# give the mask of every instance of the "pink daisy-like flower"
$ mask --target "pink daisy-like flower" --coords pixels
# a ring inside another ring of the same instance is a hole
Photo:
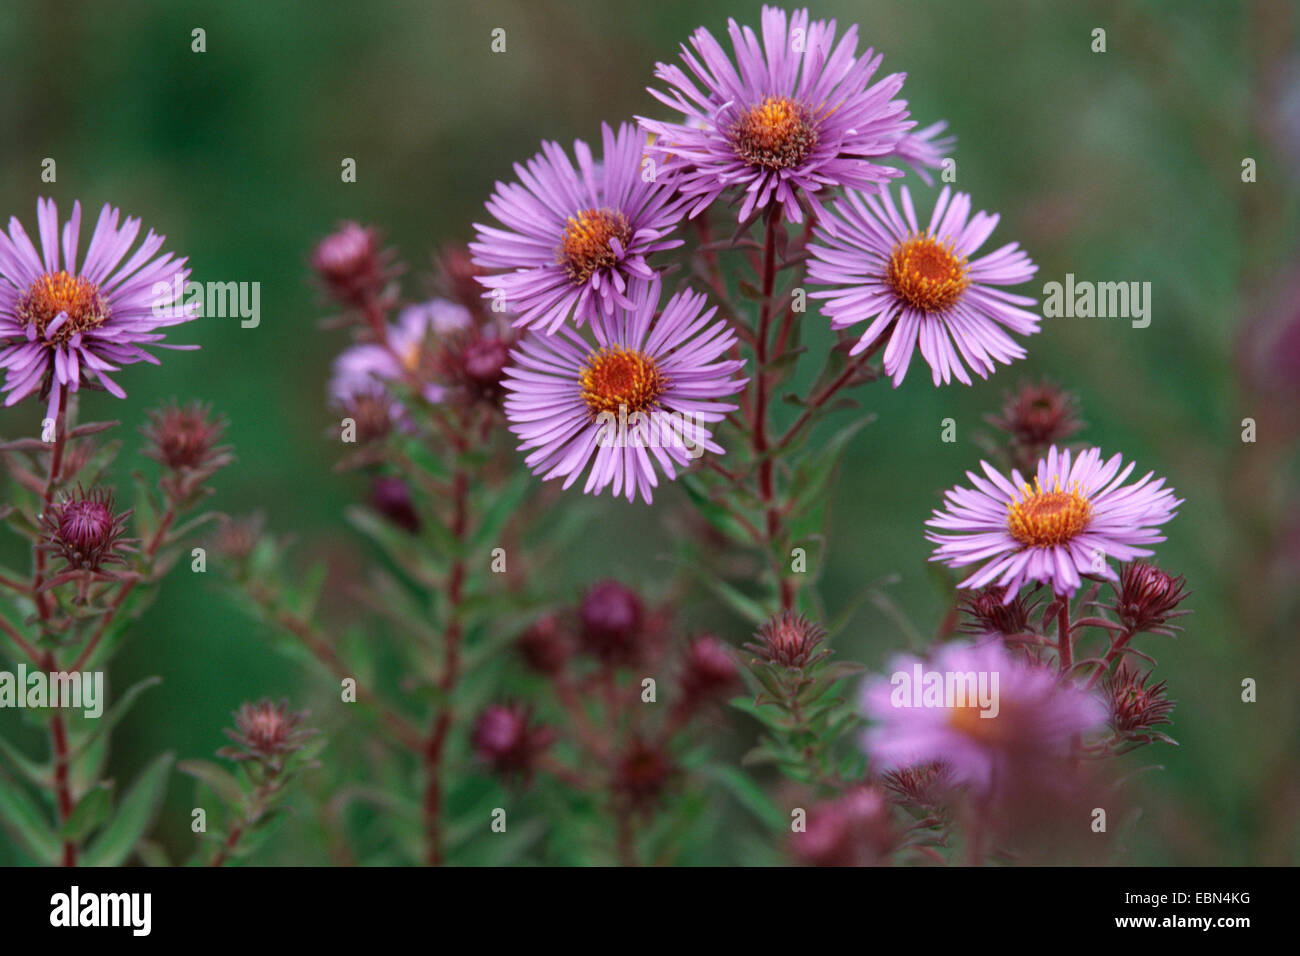
[[[611,318],[592,318],[590,339],[566,326],[553,336],[527,335],[512,353],[512,365],[504,371],[505,411],[512,431],[521,439],[520,449],[530,451],[525,463],[545,480],[562,476],[566,489],[591,465],[584,492],[598,494],[612,484],[612,493],[632,500],[638,491],[647,504],[657,483],[656,466],[672,481],[677,471],[705,451],[722,454],[708,427],[737,407],[717,400],[740,391],[747,380],[733,377],[743,368],[743,361],[723,358],[737,340],[725,321],[712,322],[717,307],[705,310],[705,296],[687,291],[672,296],[656,319],[661,288],[658,278],[641,290],[631,309],[617,311]]]
[[[862,685],[861,709],[873,723],[863,736],[864,749],[883,770],[940,764],[956,783],[964,783],[983,793],[1007,786],[1011,774],[1066,755],[1075,736],[1104,725],[1108,711],[1100,698],[1058,678],[1057,673],[1014,656],[998,642],[972,647],[959,644],[946,645],[928,663],[904,654],[891,660],[891,676],[871,678]]]
[[[409,306],[401,310],[396,323],[389,325],[386,334],[387,344],[367,342],[351,346],[336,357],[329,389],[331,398],[340,403],[346,403],[355,396],[382,394],[385,384],[405,381],[411,376],[427,377],[432,371],[432,339],[466,329],[474,323],[467,308],[449,301],[436,299],[428,302]],[[424,389],[424,397],[431,402],[441,401],[444,389],[429,382]]]
[[[1136,466],[1131,462],[1121,470],[1122,456],[1117,454],[1103,463],[1100,448],[1091,448],[1072,458],[1069,449],[1059,453],[1055,444],[1038,464],[1033,487],[1014,469],[1009,480],[986,462],[980,462],[987,479],[966,472],[974,488],[956,487],[945,493],[946,511],[934,510],[926,538],[938,546],[931,558],[957,568],[985,561],[982,567],[957,586],[974,589],[991,584],[1005,587],[1004,602],[1012,601],[1026,582],[1037,581],[1051,586],[1056,594],[1073,595],[1084,574],[1117,580],[1109,559],[1124,561],[1154,553],[1144,546],[1165,540],[1157,529],[1173,517],[1181,500],[1150,472],[1136,483],[1124,484]]]
[[[5,368],[5,406],[11,406],[37,390],[49,391],[49,418],[55,417],[62,388],[76,392],[85,381],[93,380],[116,397],[125,398],[125,391],[108,375],[124,365],[142,361],[159,364],[145,346],[180,349],[198,346],[162,345],[159,329],[196,318],[193,305],[173,300],[178,289],[182,295],[189,275],[185,259],[175,259],[171,253],[157,257],[165,238],[151,231],[132,256],[123,263],[138,235],[142,221],[129,217],[119,226],[120,210],[104,205],[82,262],[77,263],[81,212],[79,201],[61,231],[56,204],[52,199],[38,199],[39,253],[16,217],[10,219],[8,236],[0,232],[0,368]]]
[[[678,66],[658,63],[655,76],[670,85],[670,91],[648,90],[660,101],[683,114],[682,124],[637,117],[643,128],[658,138],[650,148],[667,158],[661,170],[692,203],[692,218],[734,185],[743,192],[739,220],[774,201],[781,204],[789,221],[801,222],[800,196],[816,205],[815,193],[826,187],[847,186],[870,190],[903,172],[873,161],[894,152],[910,126],[905,102],[894,98],[901,89],[905,75],[893,74],[868,86],[882,59],[871,50],[857,55],[857,26],[851,26],[836,43],[836,21],[810,21],[806,8],[790,15],[774,6],[762,8],[761,41],[751,28],[729,21],[728,30],[735,53],[735,66],[709,30],[699,27],[680,56],[695,79]]]
[[[1035,299],[1009,293],[995,287],[1021,284],[1032,277],[1038,268],[1014,242],[977,259],[969,259],[990,236],[1000,217],[980,211],[972,216],[969,195],[942,189],[926,230],[920,230],[909,189],[901,187],[902,216],[886,188],[876,197],[849,192],[818,222],[809,251],[808,276],[813,283],[836,286],[811,295],[828,301],[822,308],[836,330],[870,322],[852,352],[860,353],[888,333],[883,363],[896,388],[902,383],[917,343],[937,385],[955,379],[971,385],[966,364],[983,379],[997,367],[1027,354],[1006,330],[1029,336],[1039,330],[1040,317],[1021,307],[1036,305]]]
[[[542,151],[524,165],[514,164],[519,183],[498,183],[486,207],[505,228],[474,224],[478,240],[469,244],[474,263],[487,269],[511,269],[505,273],[478,277],[490,296],[501,295],[517,317],[515,326],[546,329],[550,335],[571,315],[579,326],[593,314],[610,315],[618,308],[630,308],[636,291],[655,276],[646,256],[681,245],[683,240],[665,239],[682,216],[682,205],[670,187],[642,177],[643,136],[635,126],[622,123],[617,132],[602,123],[603,161],[596,161],[586,141],[575,141],[576,170],[558,142],[543,142]]]

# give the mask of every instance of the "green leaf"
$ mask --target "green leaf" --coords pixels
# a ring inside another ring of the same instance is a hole
[[[208,785],[227,806],[234,808],[243,806],[244,801],[244,792],[238,780],[223,768],[212,762],[200,760],[181,761],[177,766],[178,770]]]
[[[726,765],[715,765],[704,768],[704,775],[722,784],[738,801],[755,815],[765,826],[774,831],[780,831],[785,828],[787,821],[786,816],[765,791],[747,774],[737,768]]]
[[[125,862],[150,825],[165,793],[167,780],[174,758],[170,752],[159,757],[142,772],[123,799],[112,818],[89,847],[83,858],[84,866],[117,866]]]
[[[46,865],[56,865],[60,856],[60,843],[39,807],[35,804],[18,783],[7,779],[0,779],[0,822],[5,824],[17,842],[39,863]]]
[[[99,720],[95,721],[90,732],[75,745],[69,755],[69,760],[75,760],[87,750],[95,740],[103,736],[124,717],[138,696],[149,688],[162,682],[162,678],[155,675],[144,679],[131,686],[113,706]]]
[[[51,768],[44,764],[38,763],[25,755],[17,748],[0,736],[0,751],[14,766],[20,773],[36,786],[43,788],[49,787],[51,780]]]
[[[107,817],[111,808],[110,787],[101,783],[86,793],[77,804],[62,828],[61,835],[66,841],[79,842],[101,824]]]

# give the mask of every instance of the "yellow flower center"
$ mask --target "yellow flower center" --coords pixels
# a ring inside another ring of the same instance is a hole
[[[560,247],[557,253],[557,262],[563,266],[574,285],[584,284],[597,269],[614,267],[620,258],[611,245],[611,240],[617,240],[625,253],[632,239],[632,231],[624,215],[620,212],[609,209],[588,209],[568,218]]]
[[[786,97],[767,96],[759,103],[740,114],[730,128],[730,139],[738,157],[748,165],[773,170],[793,167],[802,162],[816,147],[818,138],[815,116],[808,109]]]
[[[1069,541],[1086,529],[1090,519],[1091,506],[1086,496],[1079,492],[1077,483],[1067,491],[1062,491],[1058,478],[1051,491],[1045,491],[1036,477],[1034,488],[1024,485],[1022,499],[1008,502],[1007,530],[1016,540],[1026,545],[1043,547],[1059,545]]]
[[[579,379],[582,390],[582,397],[590,410],[593,418],[604,412],[618,414],[621,407],[625,407],[629,415],[635,412],[645,412],[656,405],[668,382],[654,360],[640,351],[614,347],[600,349],[590,355]]]
[[[896,294],[912,307],[928,312],[941,311],[954,305],[969,284],[967,259],[955,253],[951,239],[943,243],[926,233],[922,235],[914,235],[898,243],[890,255],[887,273],[887,281]]]
[[[96,284],[82,277],[74,276],[65,271],[41,275],[18,300],[17,310],[24,323],[36,326],[39,337],[46,338],[46,328],[61,313],[66,312],[68,319],[47,337],[58,343],[64,343],[77,333],[101,326],[110,317],[110,310],[106,299]]]

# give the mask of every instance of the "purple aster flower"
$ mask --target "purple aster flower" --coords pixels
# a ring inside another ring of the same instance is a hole
[[[1056,594],[1072,595],[1080,585],[1082,574],[1117,580],[1108,559],[1124,561],[1154,553],[1143,546],[1165,540],[1157,528],[1172,518],[1181,502],[1152,472],[1133,484],[1123,485],[1135,467],[1132,461],[1121,470],[1122,457],[1118,454],[1103,463],[1098,447],[1073,456],[1052,446],[1044,459],[1040,459],[1032,488],[1015,469],[1009,480],[986,462],[980,462],[988,480],[967,472],[974,489],[959,486],[945,493],[946,511],[934,511],[925,537],[938,546],[931,559],[956,568],[986,561],[980,569],[957,586],[967,589],[993,584],[1005,587],[1004,602],[1013,600],[1024,583],[1035,580],[1051,586]]]
[[[946,121],[939,121],[923,129],[910,131],[903,136],[894,150],[886,159],[903,162],[910,166],[928,187],[934,184],[928,170],[940,168],[943,160],[952,150],[956,143],[956,136],[939,137],[947,125]]]
[[[989,236],[1000,218],[982,211],[972,215],[969,195],[941,190],[927,229],[920,230],[909,190],[901,187],[902,216],[885,188],[877,198],[849,192],[818,223],[810,246],[809,280],[836,288],[811,294],[828,301],[822,309],[836,330],[870,322],[852,352],[860,353],[888,333],[883,365],[896,387],[902,383],[918,340],[922,356],[931,368],[934,385],[954,378],[971,385],[965,364],[984,378],[997,367],[1027,354],[1002,327],[1026,336],[1037,332],[1040,317],[1020,307],[1035,305],[1035,300],[993,288],[1026,282],[1038,268],[1014,242],[971,262],[970,258]]]
[[[408,306],[400,311],[397,322],[387,327],[385,343],[366,342],[350,346],[336,357],[329,389],[330,395],[337,403],[345,404],[357,396],[375,396],[385,392],[385,385],[407,381],[413,376],[427,377],[431,372],[432,357],[431,342],[433,337],[450,334],[474,324],[468,310],[456,303],[436,299],[429,302]],[[428,382],[422,391],[426,399],[434,403],[442,400],[443,388]]]
[[[868,86],[882,59],[870,49],[858,56],[856,25],[849,28],[836,45],[836,21],[809,21],[807,10],[798,10],[788,19],[784,10],[764,6],[761,18],[761,42],[752,29],[729,20],[728,30],[735,53],[735,66],[708,29],[698,29],[680,55],[693,77],[678,66],[658,63],[655,75],[670,86],[669,92],[649,89],[658,100],[683,114],[684,123],[669,123],[638,117],[644,129],[658,137],[651,149],[667,157],[661,170],[692,203],[692,218],[734,185],[743,192],[739,220],[774,201],[782,205],[789,221],[801,222],[800,195],[816,204],[815,193],[825,187],[850,186],[869,191],[903,172],[870,160],[892,154],[911,125],[904,101],[893,99],[903,86],[904,74],[893,74]]]
[[[891,660],[892,675],[871,678],[862,685],[862,710],[873,723],[863,736],[865,751],[885,770],[940,764],[956,783],[964,783],[981,792],[1005,789],[1014,773],[1068,754],[1074,736],[1105,724],[1108,710],[1099,698],[1062,679],[1053,671],[1017,658],[996,642],[977,646],[945,645],[929,663],[904,654]]]
[[[682,216],[682,205],[670,187],[642,177],[643,136],[635,126],[623,123],[616,134],[608,124],[602,124],[603,161],[597,162],[585,141],[574,141],[577,170],[557,142],[543,142],[542,151],[524,165],[514,164],[519,183],[498,183],[486,206],[504,228],[475,224],[478,240],[469,244],[475,264],[486,268],[514,270],[478,279],[493,294],[503,295],[519,326],[554,331],[571,315],[579,326],[593,314],[611,315],[616,308],[631,308],[637,291],[655,276],[645,257],[683,243],[665,238]]]
[[[598,494],[612,484],[612,493],[632,500],[638,491],[648,504],[657,481],[656,466],[669,478],[706,450],[722,454],[706,423],[718,422],[737,406],[716,401],[743,388],[746,380],[732,377],[743,368],[743,361],[722,358],[738,341],[724,321],[711,322],[717,307],[704,310],[705,296],[687,291],[673,295],[656,318],[661,286],[657,278],[642,289],[632,307],[607,318],[593,317],[589,338],[566,326],[553,336],[527,335],[512,353],[513,364],[505,370],[505,410],[512,431],[521,439],[521,450],[531,450],[525,463],[545,480],[561,476],[567,489],[591,465],[584,492]]]
[[[49,418],[56,416],[61,389],[75,391],[91,379],[118,398],[126,393],[108,374],[129,363],[158,361],[145,347],[194,348],[198,346],[161,345],[160,329],[196,318],[193,305],[180,302],[189,273],[184,259],[175,259],[171,253],[157,257],[165,238],[151,232],[123,265],[139,233],[141,220],[129,217],[119,226],[120,210],[104,205],[80,268],[77,259],[82,207],[78,201],[61,233],[56,203],[51,199],[38,199],[39,253],[16,217],[10,219],[8,236],[0,232],[0,327],[0,368],[5,368],[6,407],[39,390],[49,393]]]

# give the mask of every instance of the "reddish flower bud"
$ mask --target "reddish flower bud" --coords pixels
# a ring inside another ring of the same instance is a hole
[[[518,640],[517,647],[529,667],[537,672],[550,676],[559,673],[567,662],[570,652],[570,647],[559,621],[555,615],[547,614],[535,621]]]
[[[307,711],[289,712],[287,699],[276,704],[267,698],[256,703],[244,702],[234,715],[236,729],[226,729],[225,733],[237,746],[219,751],[220,755],[236,760],[254,760],[269,762],[300,749],[306,740],[318,732],[314,729],[301,727],[302,723],[308,715]]]
[[[441,249],[434,259],[436,287],[439,293],[476,313],[482,311],[484,302],[484,287],[477,281],[478,277],[485,274],[484,270],[474,264],[466,247],[459,244],[448,244]]]
[[[634,809],[643,810],[657,802],[677,774],[677,770],[668,754],[661,749],[638,738],[632,742],[616,763],[612,785],[615,793],[625,804]]]
[[[854,866],[875,865],[883,862],[896,844],[896,835],[890,819],[888,804],[878,789],[863,786],[854,789],[836,799],[818,804],[809,810],[804,831],[795,833],[791,841],[791,852],[795,858],[806,865],[821,866]]]
[[[688,647],[681,681],[686,700],[694,706],[726,694],[738,682],[738,670],[735,662],[724,643],[710,634],[695,639]]]
[[[237,563],[248,559],[262,539],[265,517],[259,512],[237,518],[225,520],[215,534],[214,547],[217,552],[226,558]]]
[[[1028,602],[1020,596],[1005,604],[1005,587],[993,585],[978,590],[962,592],[958,608],[969,619],[961,625],[963,631],[985,635],[992,633],[1008,636],[1025,633],[1032,630],[1029,621],[1036,602]]]
[[[311,265],[330,293],[341,303],[351,307],[360,308],[374,302],[379,298],[392,274],[388,264],[389,254],[381,251],[377,231],[354,222],[345,222],[333,233],[324,238],[316,247],[311,256]]]
[[[952,784],[951,774],[948,766],[940,762],[933,762],[914,766],[895,769],[884,774],[881,780],[895,802],[925,808],[936,807]]]
[[[1029,447],[1058,443],[1079,431],[1084,426],[1077,416],[1077,398],[1045,379],[1042,383],[1021,383],[1015,392],[1006,394],[1001,414],[986,417],[989,423],[1012,436],[1019,444]]]
[[[489,706],[482,711],[474,726],[471,739],[474,751],[498,773],[510,775],[517,774],[528,776],[535,770],[538,759],[554,740],[554,733],[550,729],[531,725],[531,711],[522,704],[498,704]]]
[[[825,628],[787,609],[761,625],[756,636],[757,641],[743,646],[763,660],[789,668],[805,668],[829,655],[829,649],[818,649],[826,637]]]
[[[380,475],[372,480],[370,492],[370,504],[373,509],[397,526],[412,534],[418,533],[420,526],[420,520],[412,502],[409,487],[404,479],[396,476]]]
[[[196,401],[182,407],[174,402],[148,412],[149,423],[140,430],[150,442],[144,453],[173,471],[213,471],[229,462],[228,448],[216,446],[228,425],[224,418],[212,415],[211,405]]]
[[[610,663],[629,663],[639,658],[644,634],[645,614],[643,605],[637,594],[618,582],[610,580],[592,585],[584,596],[579,607],[580,635],[583,648],[601,660]]]
[[[1190,612],[1174,610],[1188,594],[1184,589],[1185,579],[1181,576],[1173,577],[1152,564],[1139,561],[1127,564],[1121,569],[1119,585],[1116,589],[1118,596],[1112,608],[1123,624],[1134,632],[1143,631],[1170,634],[1178,627],[1165,625],[1170,620]]]
[[[95,488],[86,493],[79,486],[73,494],[52,503],[41,516],[45,540],[43,547],[62,557],[70,570],[97,571],[108,565],[126,565],[123,554],[134,550],[124,537],[126,522],[132,512],[115,513],[113,495],[109,489]]]
[[[1176,703],[1167,698],[1167,683],[1163,681],[1148,686],[1148,680],[1153,675],[1150,671],[1140,676],[1125,664],[1121,664],[1115,671],[1107,676],[1103,684],[1111,706],[1111,722],[1114,729],[1121,734],[1149,740],[1150,736],[1145,736],[1154,726],[1169,723],[1168,717]]]

